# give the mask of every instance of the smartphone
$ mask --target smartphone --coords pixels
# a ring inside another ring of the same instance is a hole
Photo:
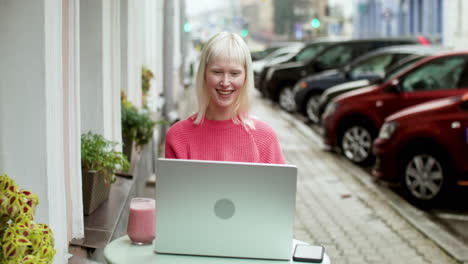
[[[323,261],[324,253],[324,246],[299,244],[300,245],[296,245],[293,255],[293,259],[294,261],[305,262],[316,263],[320,263]]]

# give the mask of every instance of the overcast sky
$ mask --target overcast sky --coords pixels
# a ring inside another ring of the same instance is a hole
[[[198,13],[221,7],[227,6],[229,2],[225,0],[224,1],[204,0],[186,0],[186,11],[188,15],[189,16],[198,14]]]
[[[200,12],[207,11],[211,9],[215,9],[221,7],[227,7],[230,3],[230,1],[237,1],[235,0],[223,0],[219,1],[209,0],[186,0],[186,13],[190,16],[200,13]],[[348,17],[352,14],[355,2],[355,0],[328,0],[330,5],[334,6],[337,5],[341,5],[345,16]],[[283,0],[286,1],[292,1],[290,0]]]

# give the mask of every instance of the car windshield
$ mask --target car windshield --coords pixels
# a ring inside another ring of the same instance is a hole
[[[391,63],[394,55],[392,54],[381,54],[383,55],[374,56],[361,61],[353,65],[352,64],[352,69],[349,73],[353,76],[356,76],[361,74],[365,74],[374,73],[383,75],[384,74],[386,69]]]
[[[309,45],[300,51],[295,57],[295,61],[305,61],[309,60],[313,58],[319,53],[326,47],[331,44],[329,43],[315,43]]]
[[[421,59],[424,57],[416,57],[399,64],[395,66],[387,72],[383,80],[383,82],[386,82],[392,79],[397,76],[404,71],[409,68]]]
[[[281,47],[270,47],[260,51],[251,52],[252,59],[256,60],[260,60],[263,59]]]

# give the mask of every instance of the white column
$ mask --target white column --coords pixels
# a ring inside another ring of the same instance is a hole
[[[65,191],[67,198],[68,240],[84,237],[84,229],[81,178],[80,123],[80,83],[79,32],[79,0],[65,0],[63,3],[64,24],[63,31],[63,57],[64,81],[63,79],[64,103],[64,161]]]
[[[107,138],[114,141],[121,142],[120,101],[120,59],[119,32],[120,28],[119,23],[119,4],[117,0],[80,0],[80,22],[81,42],[80,46],[81,68],[81,131],[84,133],[90,130],[103,135]]]
[[[155,81],[151,84],[154,84],[154,88],[156,96],[155,101],[156,106],[157,110],[162,110],[163,105],[162,98],[158,96],[163,92],[163,80],[164,76],[163,71],[163,44],[164,36],[163,31],[164,1],[157,1],[156,5],[156,11],[155,16],[156,20],[155,22],[156,29],[156,33],[155,51],[156,49],[155,58]]]
[[[49,223],[54,231],[55,248],[57,252],[53,263],[63,263],[68,257],[67,253],[68,249],[66,199],[64,188],[65,184],[64,178],[64,136],[63,111],[64,107],[63,102],[63,87],[62,40],[62,0],[45,0],[44,6],[45,30],[45,82],[44,89],[45,93],[46,147],[46,171],[47,187],[48,191],[47,195]]]
[[[468,10],[468,3],[463,0],[456,0],[454,1],[444,1],[443,4],[443,45],[449,47],[457,49],[465,49],[468,45],[468,18],[464,15]]]
[[[22,188],[30,190],[38,195],[40,200],[35,217],[36,222],[49,224],[54,232],[56,254],[54,263],[66,263],[68,248],[66,206],[66,197],[64,191],[64,164],[62,62],[62,0],[26,1],[3,0],[0,9],[0,59],[0,146],[0,172],[7,173]]]
[[[121,69],[120,73],[121,79],[121,87],[124,92],[128,94],[128,47],[129,39],[128,34],[129,28],[128,19],[129,13],[128,4],[129,0],[121,0],[120,3],[120,47]]]
[[[140,107],[142,106],[141,78],[142,56],[143,52],[142,49],[144,45],[142,36],[143,32],[144,6],[142,1],[128,0],[128,48],[127,46],[128,53],[127,61],[128,69],[128,75],[127,94],[129,99],[135,106]]]

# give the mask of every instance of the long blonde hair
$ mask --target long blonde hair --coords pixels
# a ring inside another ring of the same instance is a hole
[[[231,113],[231,117],[234,123],[240,123],[246,127],[254,128],[253,123],[249,117],[250,103],[250,92],[254,89],[252,62],[250,52],[244,40],[238,35],[234,33],[220,32],[211,37],[204,46],[201,55],[196,78],[196,87],[198,106],[198,110],[194,122],[196,124],[200,124],[203,120],[206,114],[207,109],[210,102],[210,95],[206,86],[205,77],[205,72],[207,64],[214,58],[220,56],[226,59],[240,64],[244,66],[245,74],[245,80],[244,85],[239,92],[239,95],[234,103],[233,109]]]

